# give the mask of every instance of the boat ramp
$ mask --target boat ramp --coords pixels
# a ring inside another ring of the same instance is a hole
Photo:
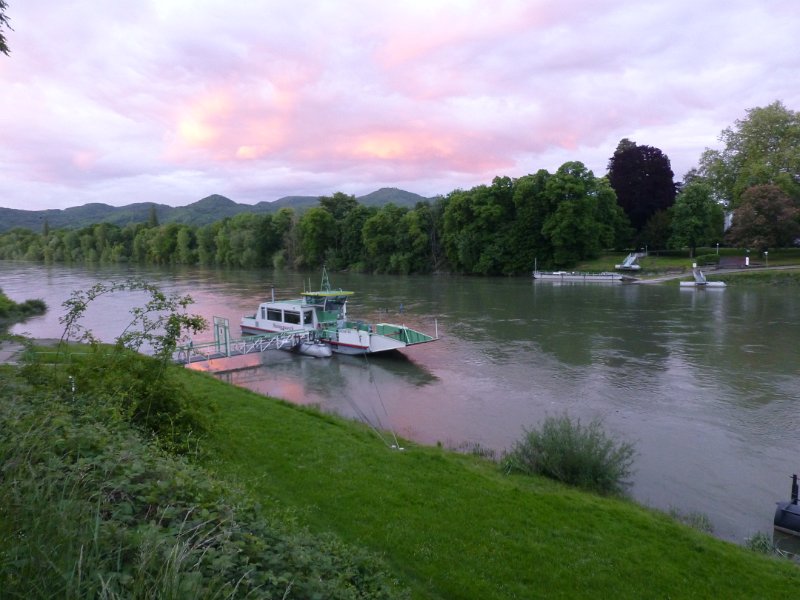
[[[305,342],[313,342],[316,335],[314,331],[300,329],[260,335],[250,335],[239,338],[231,338],[230,333],[229,319],[214,316],[213,319],[214,341],[198,343],[192,341],[178,347],[175,354],[175,362],[179,364],[187,364],[262,352],[273,349],[280,349],[287,350],[296,348]]]

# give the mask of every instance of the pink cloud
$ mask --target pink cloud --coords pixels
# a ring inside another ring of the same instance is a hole
[[[796,34],[800,18],[777,1],[711,0],[702,7],[689,0],[643,5],[628,0],[502,1],[493,3],[434,0],[388,5],[361,0],[345,3],[308,2],[301,12],[288,3],[168,0],[112,4],[81,0],[63,6],[42,0],[28,0],[8,7],[15,29],[9,39],[13,55],[0,58],[0,195],[9,205],[38,203],[41,208],[94,201],[122,204],[151,197],[183,204],[217,191],[245,203],[292,194],[367,193],[378,187],[400,185],[428,196],[487,182],[495,175],[519,176],[543,168],[553,170],[567,160],[580,160],[600,175],[622,136],[660,148],[669,156],[678,177],[695,164],[705,146],[716,146],[718,133],[749,109],[779,99],[795,110],[800,109]]]

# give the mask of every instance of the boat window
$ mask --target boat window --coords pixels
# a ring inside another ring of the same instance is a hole
[[[281,311],[278,309],[268,309],[267,312],[267,318],[272,321],[282,321]]]
[[[266,312],[265,306],[264,308],[262,305],[261,310],[261,318],[262,320],[266,318],[265,316]]]
[[[313,323],[313,311],[304,311],[304,322],[303,320],[304,325],[314,324]]]
[[[297,312],[288,311],[284,311],[284,319],[283,319],[285,323],[296,324],[300,324],[300,314]]]

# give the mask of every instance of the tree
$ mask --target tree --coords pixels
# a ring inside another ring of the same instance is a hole
[[[547,181],[546,191],[556,208],[546,219],[542,231],[551,243],[553,250],[553,262],[560,267],[573,264],[579,260],[597,255],[602,246],[600,225],[595,217],[596,204],[595,189],[596,181],[592,172],[579,162],[568,162],[561,166],[555,174]]]
[[[650,217],[657,212],[669,208],[675,202],[676,190],[669,158],[657,148],[644,145],[640,146],[626,138],[620,141],[616,150],[608,164],[608,179],[617,196],[617,201],[628,216],[635,231],[640,232]]]
[[[445,250],[452,266],[460,271],[484,274],[498,274],[502,273],[512,251],[510,241],[514,212],[514,183],[509,177],[496,177],[490,186],[480,185],[466,192],[458,190],[448,196],[444,217],[443,233]]]
[[[723,130],[719,138],[724,145],[722,150],[706,149],[700,159],[698,172],[711,186],[716,199],[729,202],[732,208],[736,208],[746,190],[754,185],[775,184],[795,200],[800,200],[800,113],[787,109],[781,102],[777,101],[765,107],[748,109],[746,119],[735,121],[734,126]]]
[[[743,247],[752,247],[764,250],[768,248],[790,246],[800,234],[800,210],[784,191],[774,185],[760,185],[749,188],[742,196],[739,205],[733,213],[733,222],[728,234],[729,243]]]
[[[1,52],[8,56],[10,52],[5,36],[2,30],[4,27],[10,30],[12,30],[9,24],[9,19],[5,13],[7,8],[7,4],[5,0],[0,0],[0,52]]]
[[[671,246],[680,247],[688,246],[690,250],[690,257],[694,256],[694,252],[698,246],[709,244],[721,236],[723,224],[722,219],[722,208],[714,201],[710,186],[701,182],[693,182],[685,187],[679,195],[671,211],[672,220],[671,224],[672,234],[670,240]]]
[[[156,227],[160,224],[158,219],[155,205],[151,203],[149,207],[148,220],[148,227]]]
[[[652,250],[663,250],[667,248],[672,234],[672,216],[670,210],[663,210],[652,215],[643,228],[639,237],[639,242]]]
[[[364,222],[362,235],[368,266],[377,272],[388,272],[392,270],[392,257],[397,251],[399,242],[398,231],[401,219],[408,209],[398,207],[390,202],[382,207]]]
[[[307,210],[300,219],[298,224],[299,238],[299,243],[301,251],[300,263],[307,266],[320,267],[325,263],[327,251],[335,245],[337,233],[335,220],[331,213],[321,207],[314,207]]]
[[[334,268],[342,268],[347,266],[343,251],[344,237],[343,232],[347,218],[353,211],[357,210],[360,205],[354,196],[345,194],[341,192],[336,192],[332,197],[323,196],[319,198],[320,207],[325,210],[333,217],[334,223],[334,234],[332,247],[327,258],[328,265]]]

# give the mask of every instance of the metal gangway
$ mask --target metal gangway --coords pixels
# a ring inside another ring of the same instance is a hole
[[[177,347],[174,359],[177,364],[186,364],[262,352],[272,349],[293,349],[303,342],[312,340],[315,336],[315,332],[303,329],[289,330],[282,332],[231,339],[229,322],[227,318],[214,316],[213,318],[214,342],[195,343],[191,341]]]
[[[707,280],[704,274],[701,270],[697,269],[693,269],[693,276],[697,285],[707,285]]]
[[[621,264],[616,264],[614,269],[621,270],[639,270],[642,268],[636,262],[640,255],[634,252],[629,254],[624,260]]]

